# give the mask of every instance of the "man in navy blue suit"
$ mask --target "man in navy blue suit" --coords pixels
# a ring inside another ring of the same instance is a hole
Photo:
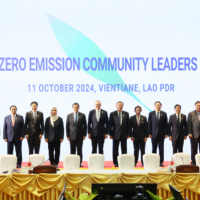
[[[151,139],[152,137],[152,153],[157,153],[157,146],[159,145],[160,164],[160,166],[164,167],[163,163],[164,159],[164,139],[168,137],[168,133],[167,130],[168,126],[167,121],[167,114],[161,110],[162,105],[161,102],[157,101],[154,104],[155,110],[149,113],[148,126],[148,134]]]
[[[3,138],[6,143],[7,141],[7,154],[13,154],[13,146],[15,146],[16,153],[17,159],[17,168],[21,168],[22,156],[21,148],[22,144],[22,141],[24,137],[24,121],[23,116],[16,114],[17,110],[17,107],[13,105],[13,106],[10,107],[11,115],[6,116],[4,121],[3,132]]]

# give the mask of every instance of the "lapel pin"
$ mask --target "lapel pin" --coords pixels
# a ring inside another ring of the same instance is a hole
[[[103,114],[103,111],[102,112]]]
[[[80,119],[80,116],[79,117]]]
[[[39,115],[38,116],[39,118]]]
[[[124,118],[124,113],[123,116]]]

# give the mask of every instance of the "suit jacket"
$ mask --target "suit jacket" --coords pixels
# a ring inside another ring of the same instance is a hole
[[[160,111],[160,116],[159,123],[157,120],[156,113],[157,112],[153,111],[149,113],[148,124],[148,135],[152,135],[152,138],[156,138],[159,132],[159,137],[162,138],[166,137],[164,136],[167,135],[168,135],[167,129],[168,127],[167,120],[168,122],[167,117],[167,115],[164,111]]]
[[[47,119],[46,117],[45,126],[45,138],[49,139],[48,140],[48,142],[59,141],[61,140],[59,139],[63,139],[64,135],[64,129],[63,122],[62,118],[58,117],[58,118],[54,123],[54,128],[52,125],[50,119],[50,117],[48,117]]]
[[[185,135],[186,137],[187,135],[187,128],[186,115],[185,115],[181,113],[181,121],[179,124],[178,122],[176,114],[171,115],[169,118],[169,126],[168,130],[169,132],[169,136],[173,137],[172,138],[172,140],[177,140],[179,135],[179,138],[183,140]]]
[[[148,137],[148,125],[146,117],[142,115],[140,115],[140,122],[138,127],[138,125],[136,117],[136,115],[132,116],[131,115],[130,122],[130,136],[133,137],[134,137],[135,141],[138,141],[140,139],[142,141],[144,141],[144,138],[147,137]]]
[[[25,134],[30,135],[28,136],[33,136],[35,130],[35,132],[36,136],[43,135],[44,129],[44,124],[43,113],[39,111],[37,111],[37,115],[36,122],[34,125],[33,112],[31,111],[26,113],[25,122]]]
[[[193,111],[188,114],[188,134],[192,134],[193,136],[193,138],[198,138],[200,134],[200,123],[197,112],[196,111],[196,110]]]
[[[88,134],[91,134],[91,138],[93,136],[97,136],[97,135],[101,137],[104,137],[106,133],[107,135],[108,133],[108,116],[107,111],[101,109],[100,117],[99,122],[97,122],[96,113],[96,109],[89,111],[88,122]]]
[[[79,112],[79,115],[77,124],[75,123],[74,118],[74,113],[69,114],[67,117],[66,125],[66,129],[67,137],[70,137],[71,140],[76,140],[76,138],[79,139],[83,139],[83,136],[86,136],[87,132],[87,127],[85,114]]]
[[[110,112],[109,125],[109,135],[113,136],[114,141],[115,140],[119,140],[120,139],[120,135],[122,134],[122,138],[123,140],[127,139],[127,137],[129,134],[129,113],[124,111],[122,111],[122,125],[120,125],[120,120],[118,114],[118,113],[119,112],[115,111],[111,113]]]
[[[11,115],[6,116],[4,120],[3,133],[3,139],[7,139],[9,141],[7,142],[11,142],[13,140],[13,136],[15,141],[19,141],[21,136],[22,137],[24,138],[24,121],[23,116],[16,114],[16,117],[14,127],[12,125],[12,120]]]

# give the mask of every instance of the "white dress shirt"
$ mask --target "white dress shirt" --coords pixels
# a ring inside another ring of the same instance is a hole
[[[179,121],[181,124],[181,114],[182,113],[178,114],[176,114],[177,121],[178,119],[178,115],[179,115]]]
[[[118,117],[120,112],[121,115],[120,124],[121,126],[122,124],[122,110],[121,112],[117,111],[118,113]]]
[[[99,118],[100,120],[101,110],[101,109],[97,110],[96,111],[96,118],[98,122],[98,111],[99,113]]]
[[[159,113],[159,120],[160,118],[160,111],[155,111],[156,113],[156,119],[157,117],[157,113]]]

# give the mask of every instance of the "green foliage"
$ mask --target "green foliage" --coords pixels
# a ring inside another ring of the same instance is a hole
[[[91,200],[97,196],[98,194],[97,195],[98,190],[96,189],[90,194],[92,195],[88,196],[88,193],[84,193],[80,194],[80,197],[79,195],[78,200]],[[69,197],[69,199],[67,197],[66,200],[67,200],[71,199],[72,200],[77,200],[77,198],[73,197],[66,189],[65,192]]]
[[[151,192],[147,190],[146,190],[149,194],[152,199],[153,200],[176,200],[172,197],[168,197],[170,198],[166,199],[157,195],[155,195]]]

